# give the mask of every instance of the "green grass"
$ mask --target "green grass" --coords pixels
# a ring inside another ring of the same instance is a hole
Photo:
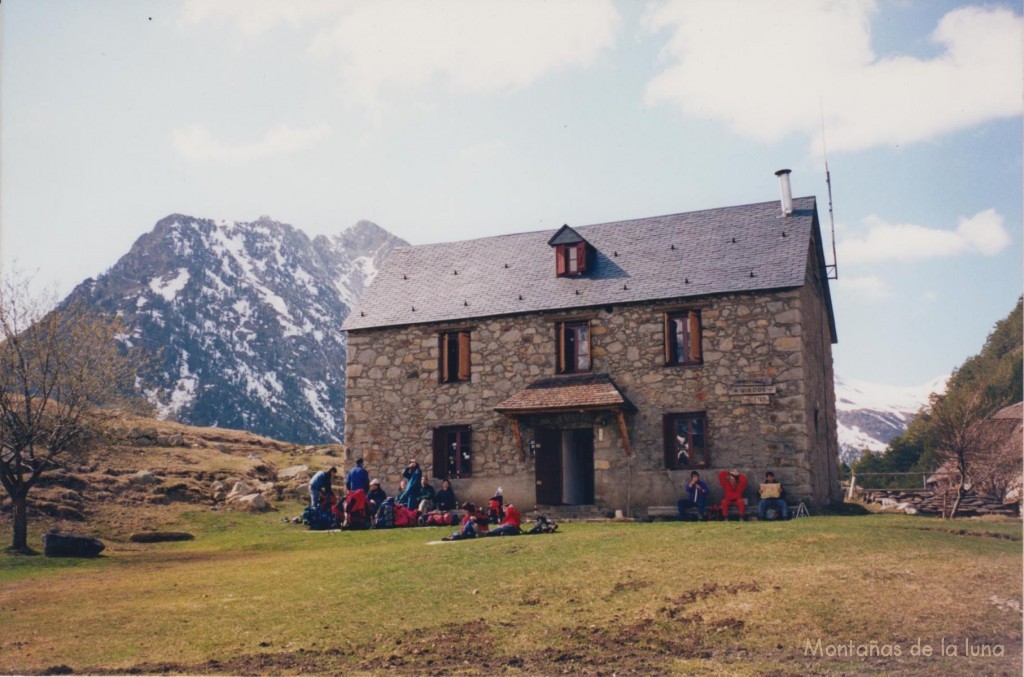
[[[427,545],[450,531],[446,528],[314,534],[271,515],[199,512],[185,515],[177,526],[197,534],[194,541],[129,548],[110,543],[106,557],[89,561],[0,556],[0,673],[37,672],[58,664],[93,673],[129,670],[244,673],[417,672],[516,673],[605,672],[745,674],[800,674],[839,671],[917,674],[945,671],[1019,674],[1021,615],[1004,602],[1022,599],[1021,522],[944,521],[902,516],[823,517],[780,523],[565,524],[555,535]],[[1005,657],[909,659],[805,656],[807,641],[901,644],[906,653],[917,638],[937,645],[942,639],[1003,645]]]

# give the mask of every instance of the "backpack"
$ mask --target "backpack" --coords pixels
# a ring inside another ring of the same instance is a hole
[[[416,526],[418,514],[417,510],[411,510],[402,504],[398,504],[394,506],[393,517],[393,522],[395,527],[407,527]]]
[[[542,515],[538,515],[533,527],[529,531],[524,533],[530,534],[551,533],[556,531],[558,527],[557,523],[552,522]]]
[[[442,513],[434,513],[426,515],[422,525],[426,526],[448,526],[459,523],[457,519],[451,512],[444,512]]]
[[[331,511],[314,508],[310,506],[304,510],[302,517],[302,523],[307,525],[312,530],[325,530],[337,527],[337,520]]]
[[[380,505],[373,519],[373,528],[382,529],[391,528],[395,526],[394,514],[395,510],[395,503],[394,498],[389,497]]]

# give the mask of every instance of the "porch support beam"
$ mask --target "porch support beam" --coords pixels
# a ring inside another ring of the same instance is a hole
[[[618,422],[619,428],[623,443],[624,450],[627,457],[631,457],[632,453],[631,444],[629,438],[629,433],[626,422],[624,412],[620,409],[616,411],[616,417]]]
[[[525,452],[523,448],[520,424],[518,417],[512,417],[513,423],[513,430],[514,440],[518,454],[519,460],[521,462],[525,462]]]

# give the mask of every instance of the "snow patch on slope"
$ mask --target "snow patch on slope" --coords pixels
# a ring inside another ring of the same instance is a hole
[[[908,424],[922,409],[928,406],[932,393],[944,393],[948,376],[941,376],[919,386],[901,387],[843,378],[837,375],[835,381],[836,403],[841,459],[848,463],[856,460],[864,450],[880,452],[886,449],[890,440],[905,431]]]

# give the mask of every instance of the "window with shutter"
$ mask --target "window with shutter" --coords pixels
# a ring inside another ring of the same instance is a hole
[[[698,309],[671,313],[667,313],[664,318],[664,348],[666,365],[682,365],[687,366],[698,365],[702,363],[701,317]]]
[[[586,242],[580,242],[569,244],[562,244],[555,247],[556,258],[556,275],[562,277],[569,276],[573,277],[578,276],[587,271],[590,251]]]
[[[591,358],[589,324],[585,322],[561,322],[556,325],[557,359],[557,373],[582,373],[591,371]]]
[[[443,332],[439,336],[438,360],[439,382],[443,383],[471,381],[471,356],[470,331],[459,331],[457,332]]]

